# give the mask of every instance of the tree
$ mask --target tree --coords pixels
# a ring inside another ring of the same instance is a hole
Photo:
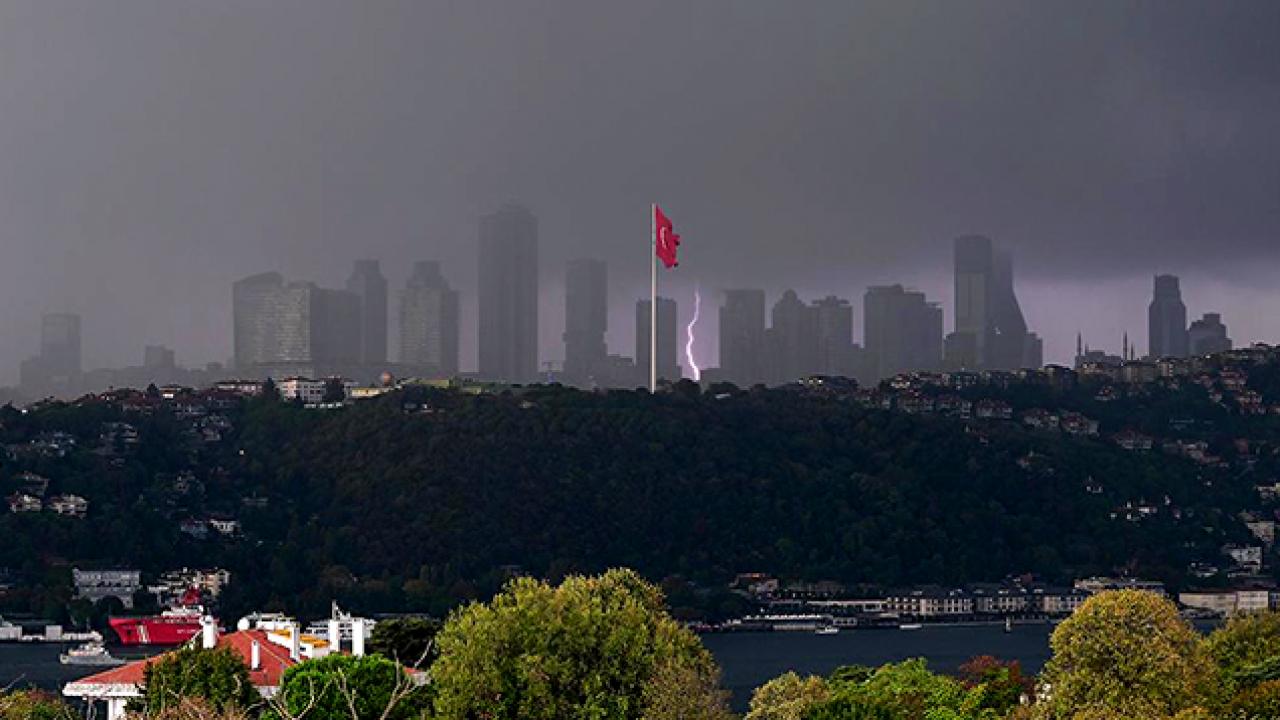
[[[643,720],[733,720],[734,716],[728,705],[729,693],[719,686],[719,672],[706,672],[682,663],[669,661],[662,664],[653,675],[645,691]]]
[[[0,692],[0,720],[78,720],[79,714],[71,707],[56,697],[39,691],[16,691],[12,692]]]
[[[144,693],[141,699],[131,703],[131,709],[143,712],[149,717],[175,706],[183,699],[198,698],[205,700],[210,708],[217,712],[237,709],[248,710],[261,706],[263,700],[252,684],[247,667],[240,656],[227,647],[208,649],[187,647],[165,655],[148,665],[144,675]]]
[[[1233,694],[1239,690],[1270,680],[1280,679],[1280,614],[1272,611],[1235,616],[1226,625],[1216,630],[1205,639],[1204,644],[1209,654],[1217,664],[1221,672],[1220,680],[1227,695]]]
[[[128,720],[250,720],[249,716],[245,710],[233,707],[228,707],[221,710],[216,710],[206,701],[199,698],[190,697],[180,699],[154,714],[145,714],[137,712],[132,712],[127,715]]]
[[[746,720],[802,720],[811,708],[826,701],[831,695],[825,679],[817,676],[802,678],[794,672],[788,672],[766,683],[755,690],[751,699]]]
[[[571,576],[557,587],[525,577],[513,581],[488,604],[474,603],[452,614],[437,638],[440,654],[430,671],[437,695],[434,705],[438,720],[485,718],[496,720],[558,720],[565,718],[642,718],[655,697],[651,683],[661,673],[690,672],[700,677],[695,681],[683,679],[683,685],[704,687],[717,671],[713,661],[696,636],[673,621],[664,609],[661,592],[629,570],[612,570],[599,577]],[[705,707],[705,698],[688,698],[689,708]],[[677,717],[663,699],[662,717]]]
[[[1079,712],[1110,713],[1132,718],[1167,717],[1197,706],[1212,691],[1213,665],[1195,630],[1181,619],[1174,604],[1152,593],[1128,590],[1101,593],[1091,598],[1055,630],[1051,639],[1053,654],[1041,677],[1049,698],[1040,713],[1048,718],[1074,718]]]
[[[434,650],[434,640],[442,624],[432,618],[418,617],[405,617],[382,620],[375,625],[369,644],[369,651],[384,656],[413,667],[428,666],[437,654]]]
[[[901,663],[884,665],[864,681],[832,683],[831,696],[827,701],[817,705],[806,714],[806,720],[922,720],[965,720],[989,717],[965,711],[966,691],[959,681],[930,672],[924,659],[913,659]]]
[[[325,380],[324,393],[322,400],[325,404],[332,403],[340,403],[346,400],[346,390],[343,379],[339,377],[333,377]]]
[[[991,710],[1002,716],[1020,704],[1023,695],[1030,695],[1033,690],[1032,682],[1023,675],[1020,663],[1016,661],[1005,663],[991,656],[977,656],[960,667],[961,679],[969,689],[965,707],[975,710]]]
[[[358,657],[336,654],[292,666],[283,676],[280,696],[273,702],[272,714],[277,718],[304,720],[409,720],[423,716],[429,705],[429,693],[398,663],[378,655]]]

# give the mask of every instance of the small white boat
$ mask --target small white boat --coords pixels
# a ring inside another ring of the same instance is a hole
[[[1013,630],[1013,624],[1011,618],[1006,618],[1004,626],[1004,633],[1011,633]]]
[[[72,649],[65,653],[60,654],[59,659],[62,665],[106,666],[115,666],[125,664],[125,660],[112,656],[101,643],[91,642]]]
[[[840,633],[839,628],[833,625],[821,626],[815,630],[815,634],[820,635],[835,635]]]
[[[898,629],[905,631],[915,631],[923,629],[923,624],[913,623],[909,623],[907,624],[900,624]]]

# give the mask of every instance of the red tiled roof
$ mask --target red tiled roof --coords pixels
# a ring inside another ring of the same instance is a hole
[[[288,649],[269,641],[266,632],[259,630],[246,630],[218,636],[217,648],[228,647],[241,657],[246,666],[250,665],[253,640],[257,641],[260,648],[261,667],[257,670],[250,670],[250,679],[255,687],[279,687],[285,671],[297,663],[290,659]],[[77,685],[143,685],[146,668],[152,663],[172,653],[166,653],[155,657],[131,663],[86,677],[73,683]],[[198,634],[194,640],[200,640]]]

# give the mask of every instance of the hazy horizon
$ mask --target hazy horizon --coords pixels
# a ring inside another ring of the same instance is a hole
[[[1179,274],[1189,319],[1220,311],[1237,345],[1280,340],[1280,291],[1272,280],[1280,260],[1280,74],[1280,5],[1254,2],[1067,3],[810,2],[799,6],[714,1],[615,6],[586,2],[351,3],[323,0],[200,3],[7,0],[0,10],[0,291],[0,385],[16,383],[18,364],[37,352],[42,312],[80,313],[86,369],[139,364],[144,344],[168,344],[187,367],[231,357],[231,282],[260,270],[340,288],[356,258],[378,258],[390,282],[392,307],[414,260],[435,259],[462,297],[462,367],[475,368],[476,219],[510,200],[529,206],[541,223],[541,359],[562,360],[564,263],[583,256],[610,263],[610,352],[632,354],[634,301],[647,292],[648,202],[661,201],[683,236],[681,266],[661,279],[687,319],[695,283],[712,309],[722,288],[796,289],[806,301],[832,293],[852,300],[859,342],[864,288],[895,281],[922,289],[952,317],[951,239],[970,232],[988,235],[1013,252],[1017,291],[1030,328],[1045,339],[1045,362],[1069,362],[1079,330],[1092,346],[1118,351],[1124,331],[1144,351],[1152,275]],[[704,312],[698,351],[704,365],[715,365],[715,312]]]

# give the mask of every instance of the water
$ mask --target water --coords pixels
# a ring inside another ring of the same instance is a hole
[[[841,665],[875,666],[923,656],[933,671],[953,673],[966,661],[977,655],[991,655],[1004,660],[1018,660],[1027,674],[1038,672],[1050,656],[1049,638],[1054,626],[1047,624],[1017,625],[1007,634],[1002,626],[928,626],[911,632],[894,629],[843,630],[837,635],[820,635],[804,632],[729,633],[706,635],[701,639],[722,667],[724,686],[732,692],[734,709],[745,710],[753,689],[789,670],[805,675],[826,675]]]
[[[35,687],[59,693],[63,684],[109,669],[109,666],[67,666],[59,663],[59,655],[75,645],[52,643],[0,643],[0,688],[10,687],[19,688]],[[130,660],[138,659],[164,650],[166,648],[125,648],[108,646],[113,655]]]
[[[701,638],[722,667],[724,684],[733,694],[734,708],[744,711],[754,688],[790,670],[802,674],[828,674],[839,666],[854,664],[875,666],[917,657],[926,657],[932,670],[951,673],[973,656],[987,654],[1006,660],[1020,660],[1026,673],[1037,673],[1049,656],[1048,638],[1053,628],[1049,624],[1017,625],[1007,634],[1001,626],[928,626],[912,632],[893,629],[844,630],[837,635],[820,636],[809,632],[763,632],[712,634]],[[66,683],[98,672],[106,668],[60,665],[58,656],[67,646],[55,644],[0,644],[0,686],[28,687],[33,686],[56,692]],[[110,649],[118,656],[132,659],[142,656],[138,648],[115,648]]]

